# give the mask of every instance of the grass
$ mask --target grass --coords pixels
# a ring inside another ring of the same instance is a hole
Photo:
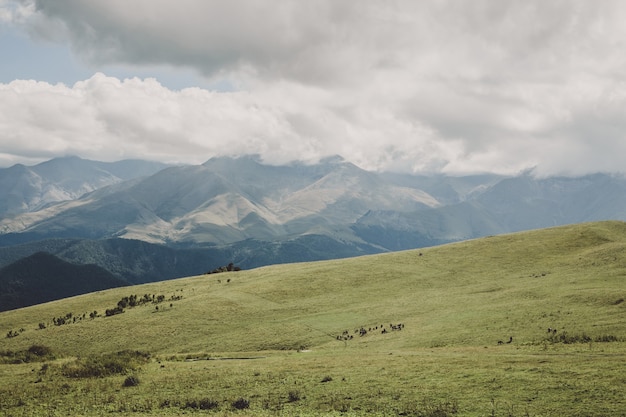
[[[618,365],[626,361],[626,302],[626,223],[598,222],[487,238],[432,248],[333,261],[272,266],[253,270],[201,276],[104,291],[0,314],[0,334],[25,329],[18,336],[0,339],[0,352],[25,352],[32,346],[45,346],[58,358],[39,362],[11,364],[0,361],[0,415],[174,415],[187,414],[246,415],[356,415],[475,416],[626,415],[626,403],[620,390],[626,380]],[[108,376],[71,378],[64,371],[82,364],[101,364],[126,352],[150,352],[150,356]],[[104,312],[132,294],[164,294],[164,302],[142,304],[106,318]],[[64,317],[69,313],[81,320],[56,327],[52,317]],[[362,328],[368,331],[363,337],[354,332]],[[403,325],[400,330],[391,330],[390,324]],[[557,334],[547,334],[547,328],[557,328]],[[100,316],[88,318],[95,309]]]

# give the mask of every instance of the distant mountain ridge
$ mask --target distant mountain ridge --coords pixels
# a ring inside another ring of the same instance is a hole
[[[7,215],[0,219],[0,244],[7,245],[54,238],[102,239],[123,238],[179,247],[230,245],[250,239],[266,242],[284,242],[308,235],[324,236],[344,244],[374,247],[381,251],[405,249],[495,234],[596,220],[626,220],[626,179],[619,175],[597,174],[576,178],[535,178],[529,172],[514,178],[488,174],[463,177],[423,176],[368,172],[338,157],[330,158],[313,165],[296,163],[284,166],[265,165],[255,156],[237,158],[213,158],[201,165],[168,167],[141,178],[138,174],[159,168],[148,163],[124,161],[125,171],[115,164],[104,165],[109,169],[103,177],[101,163],[73,158],[55,160],[36,166],[39,173],[47,173],[46,182],[69,185],[78,173],[90,172],[103,183],[113,182],[73,199],[44,206],[26,213]],[[111,179],[112,172],[129,179],[115,182]]]
[[[214,158],[199,166],[170,167],[145,178],[107,186],[74,200],[54,205],[0,221],[0,231],[5,233],[28,233],[39,239],[54,237],[102,238],[121,237],[166,244],[191,243],[229,244],[251,238],[266,240],[313,233],[325,235],[349,233],[349,226],[370,209],[409,211],[438,206],[438,200],[419,189],[395,185],[376,174],[365,171],[345,161],[333,159],[313,166],[297,165],[278,167],[263,165],[253,158],[246,157],[236,159]]]
[[[450,242],[525,230],[600,220],[626,220],[626,180],[623,175],[597,174],[574,178],[561,177],[537,178],[530,173],[512,177],[489,174],[459,177],[414,175],[368,172],[338,157],[329,158],[312,165],[297,163],[279,167],[263,164],[256,156],[236,158],[213,158],[201,165],[169,166],[141,161],[125,161],[110,164],[73,158],[61,158],[32,167],[16,166],[0,171],[0,200],[5,210],[0,216],[0,268],[44,251],[67,263],[96,265],[126,283],[135,284],[199,274],[233,262],[245,269],[271,264],[339,258],[437,245]],[[43,201],[54,196],[60,201]]]
[[[58,158],[29,167],[20,164],[7,168],[0,169],[0,216],[12,215],[39,210],[50,204],[62,201],[74,200],[87,193],[103,187],[132,179],[151,175],[168,166],[162,163],[136,160],[127,160],[110,163],[86,160],[73,156]]]

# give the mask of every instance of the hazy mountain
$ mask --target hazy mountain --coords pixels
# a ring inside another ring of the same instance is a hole
[[[381,173],[380,176],[386,180],[394,184],[406,187],[415,188],[426,192],[435,198],[443,205],[450,205],[459,203],[471,199],[480,194],[507,177],[501,175],[491,174],[485,174],[462,176],[447,176],[442,174],[424,175],[416,175],[392,173]]]
[[[41,209],[0,219],[0,266],[40,251],[47,251],[62,259],[75,263],[94,263],[133,283],[153,281],[201,273],[231,262],[246,268],[269,264],[346,257],[392,250],[400,250],[522,230],[604,219],[626,220],[626,180],[623,176],[598,174],[575,178],[558,177],[537,178],[528,173],[513,178],[489,174],[461,177],[382,174],[365,171],[337,157],[324,160],[315,165],[295,164],[284,166],[266,166],[255,157],[215,158],[196,166],[167,167],[145,177],[134,177],[157,167],[129,161],[105,166],[116,182],[70,200],[48,205]],[[71,173],[80,171],[77,166],[97,166],[94,162],[69,157],[37,166],[37,172],[19,165],[9,169],[28,184],[20,190],[33,189],[25,179],[37,174],[69,188]]]
[[[411,213],[393,213],[382,211],[373,211],[362,217],[352,226],[355,233],[368,242],[396,250],[428,244],[455,241],[490,235],[598,220],[626,220],[626,178],[619,175],[597,174],[577,178],[557,177],[538,179],[527,174],[518,177],[501,179],[491,186],[461,202],[432,209],[416,211]],[[401,241],[395,245],[393,239]]]
[[[0,311],[13,309],[100,290],[127,285],[128,283],[115,277],[104,269],[95,265],[76,265],[63,261],[48,253],[38,252],[15,262],[0,269]]]
[[[338,237],[350,232],[349,226],[369,210],[390,210],[407,212],[440,205],[437,200],[421,190],[397,185],[342,160],[332,159],[313,166],[298,165],[275,167],[260,164],[256,159],[247,157],[236,159],[217,158],[202,165],[167,168],[149,177],[102,188],[75,200],[50,206],[41,210],[2,220],[0,226],[1,232],[28,234],[30,240],[53,237],[73,237],[94,239],[120,237],[163,243],[203,243],[228,244],[251,238],[263,240],[314,234]]]
[[[626,178],[618,175],[597,174],[574,178],[537,178],[528,173],[511,178],[488,174],[462,177],[379,174],[363,170],[339,158],[330,158],[313,165],[268,166],[253,157],[214,158],[199,166],[165,167],[135,160],[106,164],[65,157],[32,167],[16,166],[0,171],[0,189],[6,198],[0,199],[4,212],[0,219],[0,267],[5,275],[0,294],[16,301],[35,278],[39,291],[60,294],[48,272],[57,277],[68,276],[66,285],[85,288],[78,275],[107,273],[102,280],[110,285],[143,283],[201,274],[232,262],[245,269],[272,264],[338,258],[421,247],[503,233],[605,219],[626,220]],[[79,264],[101,269],[95,272],[73,268]],[[71,272],[61,273],[61,265]],[[54,198],[66,201],[49,202]]]
[[[127,180],[151,175],[167,166],[161,163],[135,160],[131,160],[109,163],[86,160],[76,157],[66,157],[55,159],[30,167],[19,164],[8,168],[0,169],[0,216],[12,215],[22,213],[36,211],[51,203],[70,200],[74,200],[87,193],[108,185],[119,183]]]

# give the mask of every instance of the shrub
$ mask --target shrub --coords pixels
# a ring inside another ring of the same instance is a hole
[[[118,306],[112,309],[106,309],[105,314],[108,317],[118,314],[124,313],[124,309],[118,305]]]
[[[31,354],[40,357],[53,357],[52,349],[50,347],[43,345],[32,345],[28,348],[27,352]]]
[[[300,400],[301,399],[301,395],[299,391],[290,391],[288,394],[288,401],[291,402],[296,402]]]
[[[330,382],[334,379],[330,376],[325,376],[321,381],[323,383]]]
[[[232,407],[238,410],[248,409],[250,405],[250,404],[249,400],[242,398],[240,398],[232,402]]]
[[[123,385],[125,387],[131,387],[138,386],[140,382],[138,377],[133,375],[127,377],[124,382]]]
[[[26,350],[16,351],[6,350],[8,351],[0,351],[0,363],[10,363],[14,364],[36,362],[40,362],[55,359],[55,355],[53,353],[51,348],[41,345],[33,345]]]
[[[198,400],[188,400],[185,404],[183,408],[189,409],[204,410],[211,410],[219,408],[219,403],[211,399],[205,398]],[[169,406],[169,400],[168,403]]]

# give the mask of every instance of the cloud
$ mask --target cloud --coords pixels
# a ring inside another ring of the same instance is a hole
[[[119,79],[99,73],[70,87],[33,81],[17,81],[0,85],[0,144],[7,154],[45,158],[60,154],[75,154],[101,160],[116,160],[124,158],[141,158],[177,162],[200,163],[213,156],[220,155],[236,156],[246,153],[259,153],[266,162],[279,164],[295,160],[312,161],[334,154],[342,154],[363,165],[373,167],[385,166],[393,161],[380,158],[394,147],[399,155],[407,151],[413,153],[412,164],[424,159],[426,165],[439,154],[435,151],[423,157],[417,154],[420,148],[411,146],[414,150],[404,149],[406,139],[412,136],[414,145],[431,140],[428,129],[395,119],[393,114],[366,106],[362,109],[330,110],[324,105],[333,97],[325,92],[299,86],[286,86],[265,94],[242,92],[219,93],[197,88],[174,91],[167,89],[153,79]]]
[[[25,3],[20,24],[35,37],[68,43],[78,56],[95,68],[122,66],[128,68],[178,67],[197,72],[211,85],[230,85],[233,91],[219,92],[198,88],[171,90],[152,79],[120,79],[99,74],[70,87],[30,82],[14,82],[0,86],[2,117],[0,141],[12,141],[4,148],[26,153],[29,145],[12,140],[30,140],[40,145],[38,152],[51,155],[62,151],[96,158],[145,157],[171,161],[200,162],[214,155],[258,153],[268,162],[279,163],[297,159],[309,161],[337,153],[368,169],[459,173],[485,171],[513,173],[535,166],[537,174],[578,174],[601,170],[625,171],[620,156],[623,152],[626,57],[626,4],[618,0],[524,1],[492,1],[452,2],[444,1],[354,2],[281,0],[271,4],[253,0],[183,0],[175,2],[157,0],[105,1],[56,0]]]
[[[0,23],[11,24],[21,24],[30,18],[35,12],[35,4],[31,1],[13,2],[9,0],[0,0]]]

